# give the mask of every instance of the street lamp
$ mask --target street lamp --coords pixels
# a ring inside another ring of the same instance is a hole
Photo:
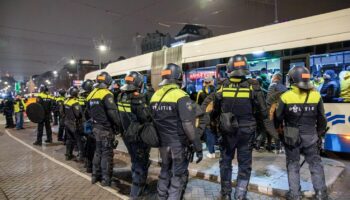
[[[57,71],[56,70],[52,72],[54,73],[52,74],[57,75]]]
[[[8,82],[6,81],[3,83],[6,85],[8,85]]]
[[[72,58],[69,62],[71,65],[75,65],[76,62],[75,59]]]
[[[107,53],[111,48],[111,40],[107,40],[102,36],[99,38],[93,39],[93,42],[96,50],[97,49],[99,52],[99,69],[101,69],[102,68],[101,63],[101,59],[102,53]]]
[[[75,58],[73,56],[69,62],[70,64],[71,65],[76,67],[77,76],[77,80],[81,79],[80,78],[79,73],[79,64],[77,63]]]
[[[100,44],[98,48],[100,52],[105,52],[107,50],[107,46],[103,44],[101,44],[101,46]]]

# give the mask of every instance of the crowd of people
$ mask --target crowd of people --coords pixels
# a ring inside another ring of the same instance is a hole
[[[160,88],[156,92],[150,84],[144,85],[144,76],[136,71],[129,71],[125,77],[125,84],[121,86],[106,72],[102,72],[93,80],[86,80],[80,88],[73,86],[66,91],[58,90],[58,97],[52,97],[45,85],[40,86],[37,101],[44,110],[44,119],[38,123],[37,138],[33,145],[42,145],[44,125],[46,130],[46,143],[52,143],[52,134],[50,120],[54,115],[54,124],[58,124],[58,141],[62,141],[66,146],[66,160],[74,160],[85,163],[86,171],[91,174],[92,183],[101,182],[101,186],[110,186],[112,182],[113,150],[119,144],[115,136],[120,135],[131,157],[132,184],[130,194],[130,199],[139,199],[146,189],[151,147],[158,147],[161,160],[161,168],[157,188],[157,198],[161,200],[172,199],[183,199],[189,175],[188,170],[189,163],[195,160],[198,164],[203,158],[203,140],[208,151],[207,158],[217,158],[216,150],[220,150],[220,170],[221,190],[219,199],[231,199],[232,187],[232,161],[236,153],[238,162],[238,172],[236,188],[234,195],[234,199],[247,199],[247,193],[252,167],[252,152],[254,148],[280,151],[284,145],[286,157],[289,191],[286,198],[293,200],[301,199],[299,165],[300,154],[304,154],[310,169],[315,193],[315,199],[324,200],[328,199],[323,169],[319,152],[320,137],[325,130],[326,123],[321,95],[315,88],[310,79],[310,73],[306,67],[294,67],[287,73],[291,87],[289,91],[282,82],[282,74],[278,73],[274,74],[270,84],[266,78],[266,73],[255,79],[248,78],[249,68],[246,58],[241,55],[231,57],[227,65],[228,78],[214,86],[215,81],[211,76],[204,79],[203,88],[196,96],[191,98],[181,86],[182,78],[182,67],[171,63],[165,66],[161,72],[162,80],[159,84]],[[16,97],[15,103],[20,105],[15,109],[16,115],[17,129],[23,128],[23,111],[22,100]],[[160,141],[154,146],[153,141]],[[76,147],[78,154],[73,153]],[[5,104],[10,104],[8,99]]]

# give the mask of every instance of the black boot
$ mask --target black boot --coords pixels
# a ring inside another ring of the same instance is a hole
[[[40,146],[42,145],[42,142],[38,141],[35,141],[33,144],[33,145]]]
[[[288,192],[287,192],[286,196],[286,200],[301,200],[301,195],[299,191],[299,194],[295,194],[290,191]]]
[[[46,141],[45,139],[45,143],[52,143],[52,140],[47,139]]]
[[[74,159],[76,157],[74,155],[70,154],[66,154],[66,158],[64,159],[68,160],[66,161]]]
[[[247,194],[248,180],[239,180],[238,179],[236,188],[235,193],[235,199],[238,200],[247,200]]]
[[[315,194],[315,200],[329,200],[329,199],[328,195],[327,190],[319,190],[317,191],[316,189]]]
[[[231,181],[221,181],[221,192],[218,199],[221,200],[231,200],[232,185]]]
[[[109,179],[105,179],[101,181],[101,186],[106,187],[107,186],[111,186],[111,180]]]
[[[231,195],[229,194],[220,194],[218,198],[218,200],[231,200]]]
[[[101,181],[101,177],[94,175],[92,175],[91,179],[91,183],[94,184],[100,181]]]

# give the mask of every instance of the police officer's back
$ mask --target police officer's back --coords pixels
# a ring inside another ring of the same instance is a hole
[[[86,172],[88,173],[92,173],[93,159],[95,150],[95,146],[96,142],[93,134],[92,133],[92,120],[90,116],[88,104],[86,102],[86,107],[83,111],[83,115],[85,119],[83,123],[84,127],[84,135],[86,140],[84,144],[85,162]],[[92,80],[85,80],[82,84],[80,96],[87,98],[93,89],[93,84],[94,84]]]
[[[14,100],[12,96],[11,92],[8,92],[3,102],[3,112],[6,118],[6,127],[4,128],[14,128],[13,116],[14,108]]]
[[[64,104],[66,91],[63,89],[61,89],[58,91],[59,95],[56,99],[56,103],[58,112],[59,114],[58,118],[59,123],[58,124],[59,126],[57,138],[58,138],[58,141],[63,141],[64,139]]]
[[[290,188],[286,199],[301,199],[300,184],[300,176],[299,172],[300,168],[300,154],[304,154],[311,173],[313,186],[316,193],[316,199],[324,200],[328,199],[327,190],[325,183],[324,171],[322,165],[317,142],[320,141],[319,135],[323,134],[325,130],[327,122],[324,113],[324,109],[322,99],[320,93],[315,90],[313,85],[310,81],[310,74],[308,68],[296,66],[292,68],[288,73],[289,81],[291,84],[291,89],[283,94],[279,100],[276,112],[276,119],[285,124],[284,133],[284,140],[285,146],[289,188]]]
[[[141,196],[146,186],[146,182],[147,178],[148,170],[150,163],[149,159],[150,147],[141,140],[138,136],[139,128],[146,122],[150,121],[150,112],[143,94],[142,95],[143,83],[143,76],[139,72],[131,71],[126,75],[125,80],[126,84],[121,87],[121,92],[118,98],[118,111],[120,115],[121,123],[122,128],[123,126],[123,140],[126,146],[131,158],[132,165],[131,169],[132,175],[132,184],[130,194],[131,199],[138,199],[139,196]]]
[[[83,152],[83,147],[81,138],[82,124],[82,118],[83,114],[81,105],[79,103],[78,99],[78,95],[79,89],[76,87],[71,87],[68,91],[68,99],[64,102],[65,124],[67,137],[66,146],[66,160],[71,160],[73,157],[73,151],[75,144],[77,145],[78,149],[79,160],[82,160]]]
[[[221,156],[220,165],[221,187],[221,199],[231,199],[232,185],[231,187],[232,171],[232,160],[237,149],[238,169],[237,184],[235,194],[235,199],[246,199],[247,189],[251,173],[252,163],[252,151],[257,123],[263,123],[263,126],[266,126],[275,134],[272,124],[268,121],[267,111],[263,93],[257,80],[245,78],[250,73],[247,61],[245,57],[241,55],[236,55],[229,60],[227,70],[229,78],[222,83],[222,86],[215,96],[213,117],[219,119],[219,132],[222,136],[221,143]]]
[[[48,92],[49,92],[47,86],[45,85],[41,85],[39,89],[40,93],[38,95],[37,99],[37,103],[41,104],[44,110],[45,116],[44,121],[40,123],[38,123],[37,134],[37,140],[32,144],[37,145],[41,145],[42,143],[43,129],[45,125],[45,127],[47,138],[45,141],[47,143],[52,143],[52,135],[51,124],[50,124],[52,108],[54,99]]]
[[[188,145],[191,145],[197,154],[198,162],[202,159],[202,146],[198,136],[195,132],[195,128],[194,124],[195,118],[195,108],[190,98],[187,93],[180,89],[178,84],[181,84],[182,73],[182,69],[178,66],[174,64],[169,64],[164,67],[161,73],[162,81],[160,84],[161,88],[152,96],[150,104],[153,114],[154,121],[160,138],[160,155],[162,159],[162,166],[158,182],[158,199],[181,199],[187,183],[189,158],[185,155],[192,155]]]
[[[109,186],[111,183],[113,163],[113,152],[114,132],[115,126],[119,125],[119,121],[116,104],[115,105],[113,94],[107,89],[112,82],[112,77],[106,72],[102,72],[96,77],[97,84],[95,89],[91,92],[87,98],[90,116],[92,120],[93,124],[93,133],[95,137],[96,141],[96,148],[94,156],[93,164],[92,183],[96,183],[97,181],[101,181],[101,185],[105,186]]]

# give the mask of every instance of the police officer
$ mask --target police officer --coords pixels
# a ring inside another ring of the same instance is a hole
[[[161,73],[162,79],[160,84],[161,88],[152,96],[150,104],[152,111],[155,125],[160,138],[160,155],[162,160],[161,171],[159,177],[157,188],[158,192],[158,199],[181,199],[185,191],[188,178],[188,167],[192,153],[196,151],[197,163],[203,159],[202,146],[199,137],[195,132],[194,119],[195,121],[195,108],[188,94],[179,88],[179,84],[181,84],[182,70],[180,66],[171,63],[164,67]]]
[[[12,96],[11,92],[8,92],[5,99],[4,98],[4,103],[3,112],[5,116],[6,120],[6,124],[5,128],[13,128],[15,127],[13,119],[14,105],[14,100]]]
[[[59,113],[58,118],[58,123],[59,127],[58,132],[58,141],[64,141],[64,128],[65,130],[64,121],[64,104],[66,91],[63,89],[61,89],[58,91],[59,95],[56,99],[56,103],[58,112]]]
[[[41,85],[39,88],[39,92],[37,99],[37,103],[41,104],[44,110],[45,116],[44,121],[40,123],[38,123],[37,134],[37,140],[32,144],[37,145],[42,145],[42,141],[43,131],[44,126],[45,126],[47,138],[45,141],[47,143],[52,143],[52,133],[50,121],[51,119],[51,115],[54,98],[48,93],[48,89],[46,85]]]
[[[150,147],[144,143],[141,139],[137,137],[138,134],[137,127],[150,120],[150,112],[147,105],[146,106],[146,101],[142,93],[143,85],[143,76],[138,72],[132,71],[127,74],[125,78],[126,84],[121,87],[121,92],[118,98],[118,110],[120,114],[121,124],[123,128],[124,132],[123,136],[123,140],[127,148],[130,155],[132,164],[131,168],[132,174],[132,184],[130,194],[131,199],[136,199],[141,195],[145,188],[148,172],[148,168],[150,164],[149,157],[150,151]],[[135,139],[130,138],[125,135],[126,131],[129,134],[134,134],[136,137]],[[133,125],[136,129],[131,128]]]
[[[310,81],[310,73],[307,68],[298,66],[292,68],[288,73],[289,81],[291,85],[291,89],[283,94],[280,98],[276,112],[276,117],[280,122],[284,121],[285,127],[284,139],[286,156],[287,167],[289,187],[289,191],[287,194],[287,200],[297,200],[301,199],[300,184],[300,163],[300,154],[304,154],[307,163],[308,163],[311,174],[313,186],[316,194],[316,199],[320,200],[324,200],[328,199],[327,190],[325,183],[325,177],[318,146],[319,136],[323,134],[326,128],[327,123],[325,118],[323,102],[320,93],[314,90],[314,86]],[[290,132],[286,136],[286,131]],[[291,131],[293,128],[297,131]],[[296,138],[294,139],[287,139],[289,138]]]
[[[68,89],[68,99],[64,102],[65,110],[65,119],[64,121],[66,129],[66,136],[67,134],[66,143],[66,160],[70,160],[74,158],[73,153],[74,146],[77,145],[78,149],[78,160],[82,162],[83,150],[83,146],[81,138],[82,132],[82,115],[83,117],[82,109],[79,103],[78,98],[79,89],[74,86]]]
[[[111,89],[110,89],[113,94],[115,102],[117,103],[119,94],[121,92],[120,85],[117,81],[118,80],[113,80],[113,82],[111,86]]]
[[[249,67],[245,56],[237,55],[229,59],[227,66],[227,71],[229,78],[223,81],[221,88],[215,96],[214,105],[213,118],[219,118],[219,131],[221,135],[219,140],[221,147],[220,169],[221,183],[221,199],[231,199],[232,185],[231,187],[232,171],[232,160],[237,150],[238,170],[237,183],[235,193],[235,199],[246,199],[246,195],[252,167],[252,150],[254,145],[254,141],[257,121],[263,123],[273,134],[277,135],[272,125],[268,120],[267,111],[263,93],[258,81],[246,78],[249,73]]]
[[[84,123],[84,133],[86,140],[84,144],[85,160],[85,165],[87,174],[88,173],[92,173],[92,163],[94,155],[95,147],[95,139],[93,134],[92,133],[92,121],[89,112],[88,105],[83,111],[85,120]],[[86,98],[90,94],[93,89],[93,84],[94,84],[92,80],[85,80],[82,85],[81,96]]]
[[[113,131],[120,121],[117,110],[113,95],[108,89],[109,86],[112,82],[112,77],[106,72],[101,72],[97,77],[97,84],[95,89],[91,92],[87,98],[90,115],[92,119],[93,123],[93,133],[95,137],[96,141],[96,148],[94,156],[93,163],[92,182],[93,184],[101,180],[101,185],[106,186],[110,186],[111,182],[113,165],[113,149],[114,135]]]

